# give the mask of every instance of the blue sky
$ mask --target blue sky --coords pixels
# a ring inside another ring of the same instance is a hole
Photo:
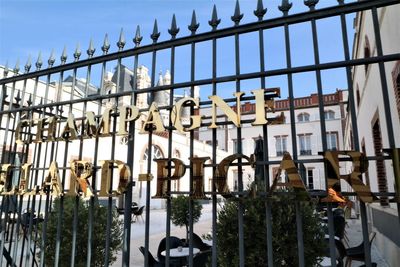
[[[132,39],[139,24],[143,38],[142,45],[150,44],[151,40],[149,36],[153,30],[154,19],[158,20],[158,26],[161,33],[160,41],[169,39],[168,29],[171,24],[171,16],[175,13],[180,31],[177,37],[191,34],[187,28],[191,20],[192,11],[196,10],[197,18],[200,25],[198,32],[208,32],[211,28],[208,24],[214,3],[216,5],[221,23],[218,28],[224,28],[234,26],[230,18],[234,13],[235,1],[231,0],[157,0],[123,1],[90,0],[82,1],[75,0],[65,1],[60,0],[46,1],[32,0],[28,1],[14,0],[0,0],[0,65],[7,63],[12,69],[18,59],[22,70],[30,54],[34,63],[41,51],[44,63],[42,67],[47,67],[47,60],[52,50],[55,50],[56,66],[60,63],[60,56],[65,45],[68,53],[68,62],[72,61],[75,48],[79,42],[82,52],[81,58],[85,58],[90,39],[93,39],[96,50],[95,56],[102,53],[101,48],[105,34],[108,34],[111,45],[110,51],[117,51],[116,44],[121,29],[123,27],[127,43],[125,49],[133,48]],[[317,22],[321,62],[335,61],[343,59],[341,34],[339,20],[335,18]],[[292,66],[308,65],[314,62],[311,40],[310,23],[290,26],[292,51]],[[264,32],[267,69],[282,68],[286,67],[283,38],[283,28],[270,30]],[[241,36],[241,72],[259,71],[258,46],[254,48],[254,39],[257,33]],[[218,41],[218,75],[222,76],[234,73],[234,53],[233,38],[227,38]],[[197,51],[205,51],[196,56],[197,66],[196,79],[209,78],[211,74],[211,57],[210,42],[197,45]],[[189,56],[189,46],[178,48],[176,54],[176,82],[187,80],[190,76],[189,69],[190,63]],[[300,96],[316,91],[315,72],[294,75],[295,95]],[[331,70],[322,73],[324,89],[329,92],[339,88],[346,88],[344,70]],[[241,12],[245,14],[240,24],[257,21],[253,12],[257,4],[257,0],[240,0]],[[268,10],[266,19],[283,15],[277,7],[282,2],[279,0],[264,0],[264,5]],[[156,72],[164,71],[170,68],[169,52],[159,52],[157,60]],[[287,84],[286,77],[272,77],[267,80],[268,87],[281,86],[284,97]],[[293,0],[292,14],[309,10],[300,0]],[[242,86],[253,90],[260,86],[254,81],[243,81]],[[324,0],[316,6],[320,8],[337,4],[337,0]],[[140,58],[140,63],[149,67],[151,61],[150,54]],[[348,22],[349,37],[352,37],[352,21],[350,16]],[[220,87],[231,87],[235,85],[231,83]],[[124,63],[134,65],[128,58]]]

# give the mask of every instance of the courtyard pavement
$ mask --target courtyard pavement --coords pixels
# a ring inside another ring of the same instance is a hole
[[[162,209],[158,210],[150,210],[150,224],[149,247],[150,252],[156,257],[158,245],[161,239],[165,237],[166,229],[166,214],[165,210]],[[145,238],[145,223],[141,219],[133,224],[132,222],[130,265],[131,266],[139,267],[144,266],[144,258],[139,249],[140,246],[144,246]],[[211,204],[203,205],[202,215],[197,223],[194,224],[194,232],[200,236],[209,233],[212,229],[212,208]],[[346,230],[349,241],[349,246],[355,246],[361,243],[362,238],[361,225],[359,219],[347,219],[347,225]],[[381,256],[374,244],[372,244],[371,253],[372,261],[377,263],[377,266],[382,267],[390,267]],[[185,238],[185,227],[176,227],[171,222],[171,236],[176,236],[180,238]],[[112,266],[121,266],[122,256],[120,253],[117,260]],[[351,266],[354,267],[363,265],[365,263],[353,261]],[[145,219],[145,214],[143,214],[143,218]]]

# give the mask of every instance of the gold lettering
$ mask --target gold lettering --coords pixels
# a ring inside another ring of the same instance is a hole
[[[256,118],[254,122],[252,122],[252,126],[268,124],[267,123],[265,108],[265,89],[260,89],[258,90],[251,91],[252,94],[255,95],[255,112]]]
[[[156,195],[151,198],[167,198],[169,197],[168,192],[168,171],[167,167],[169,160],[167,159],[157,159],[153,160],[157,163],[157,188]],[[186,169],[186,168],[184,164],[181,160],[176,158],[172,158],[171,160],[174,164],[174,173],[170,178],[170,180],[177,180],[184,176]]]
[[[8,193],[7,191],[10,189],[11,185],[11,170],[14,169],[15,166],[11,165],[13,164],[2,164],[0,170],[0,192],[3,196],[4,195]]]
[[[70,140],[74,140],[78,138],[78,133],[74,117],[75,116],[71,113],[70,113],[67,120],[63,130],[61,134],[61,140],[66,140],[66,141]]]
[[[159,111],[156,103],[152,103],[152,104],[148,112],[148,117],[139,133],[143,134],[147,131],[161,132],[165,131]]]
[[[210,159],[210,157],[195,157],[190,159],[193,165],[192,164],[193,172],[193,194],[190,196],[194,199],[209,199],[205,196],[204,191],[204,164],[206,161]]]
[[[302,201],[309,201],[310,197],[302,180],[299,174],[295,164],[291,156],[288,152],[285,152],[279,168],[274,178],[273,183],[270,189],[270,193],[272,194],[280,184],[279,183],[279,177],[282,170],[285,170],[288,178],[288,183],[285,183],[284,185],[292,188],[296,195],[296,199]]]
[[[353,189],[356,193],[360,200],[367,203],[371,203],[378,198],[371,192],[370,187],[362,183],[361,174],[367,170],[368,166],[368,161],[364,160],[364,156],[361,152],[355,151],[328,151],[324,153],[324,157],[327,171],[328,183],[328,188],[330,188],[337,183],[342,179],[346,181]],[[352,161],[353,165],[353,171],[349,174],[345,175],[341,175],[339,169],[339,155],[345,155],[350,157]]]
[[[100,160],[102,170],[101,177],[101,186],[99,194],[100,197],[105,197],[119,195],[123,194],[127,189],[129,184],[130,176],[131,178],[131,173],[130,169],[128,165],[119,160]],[[119,180],[117,190],[113,192],[112,185],[112,173],[114,168],[114,164],[116,164],[118,168],[119,172]]]
[[[103,112],[97,131],[97,135],[103,137],[110,136],[111,118],[111,113],[114,108],[108,108]],[[102,129],[102,133],[101,131]]]
[[[233,110],[221,97],[214,95],[215,96],[211,96],[207,97],[212,101],[212,120],[211,124],[208,128],[217,128],[216,121],[217,113],[216,108],[217,106],[223,111],[230,121],[232,121],[236,127],[241,127],[241,112],[240,108],[237,108],[237,112],[236,114]],[[237,92],[233,94],[236,98],[237,99],[236,103],[236,107],[241,107],[240,100],[241,96],[245,93],[241,92]]]
[[[70,163],[71,170],[70,179],[70,185],[68,195],[77,196],[81,191],[84,198],[94,196],[94,191],[88,180],[91,176],[92,178],[93,167],[91,163],[87,161],[72,160]]]
[[[180,99],[174,106],[171,113],[171,119],[172,123],[177,130],[182,133],[195,129],[200,127],[201,123],[201,116],[199,115],[193,115],[189,118],[191,118],[191,126],[189,127],[185,127],[182,125],[181,116],[181,112],[184,105],[190,102],[194,103],[198,108],[199,104],[199,99],[195,99],[190,97],[185,97],[187,98]]]
[[[47,118],[39,119],[37,122],[37,128],[36,139],[32,141],[36,143],[44,142],[48,142],[55,141],[55,135],[57,124],[57,118],[55,117],[49,117]],[[47,136],[44,136],[44,132],[46,132],[47,130]]]
[[[16,134],[15,132],[16,139],[16,143],[19,144],[28,144],[30,143],[29,139],[27,140],[22,138],[23,134],[24,133],[29,133],[29,130],[25,132],[24,132],[25,128],[29,127],[31,123],[31,121],[29,120],[22,120],[18,122],[16,129]],[[29,135],[28,136],[29,138]]]
[[[94,112],[88,111],[90,112],[86,112],[86,118],[84,122],[83,130],[82,134],[83,138],[90,138],[96,135],[97,135],[97,125]]]
[[[120,107],[119,110],[120,113],[119,118],[119,128],[118,135],[126,135],[128,134],[127,129],[127,123],[135,121],[139,116],[140,115],[139,110],[137,107],[132,105],[133,106],[128,106]]]
[[[242,154],[233,154],[223,159],[218,165],[216,169],[214,174],[215,178],[214,181],[217,191],[221,193],[221,195],[225,198],[229,198],[234,196],[230,193],[230,191],[227,182],[227,178],[228,170],[232,162],[239,159],[245,159],[249,162],[251,163],[252,162],[250,158]]]
[[[31,164],[26,163],[21,166],[22,174],[20,180],[18,192],[19,195],[23,195],[29,192],[28,190],[29,182],[30,172],[32,165],[33,164]]]
[[[63,195],[63,189],[60,177],[59,172],[58,166],[56,161],[53,161],[50,166],[48,175],[45,178],[43,182],[43,186],[41,192],[38,193],[42,194],[46,194],[50,189],[52,195],[58,197]]]

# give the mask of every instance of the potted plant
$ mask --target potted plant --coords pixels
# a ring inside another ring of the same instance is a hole
[[[185,226],[186,230],[186,240],[189,240],[189,218],[190,220],[189,205],[190,201],[192,201],[192,219],[193,223],[198,222],[202,212],[202,204],[198,200],[194,200],[187,196],[182,195],[178,195],[178,196],[171,199],[171,220],[173,224],[180,227]]]
[[[257,196],[256,197],[243,199],[240,202],[236,200],[226,200],[225,204],[218,213],[217,230],[216,234],[218,242],[218,262],[219,266],[236,266],[239,261],[238,244],[239,241],[238,236],[239,229],[238,222],[238,207],[239,203],[243,204],[243,223],[245,254],[245,260],[246,266],[267,266],[268,262],[267,257],[267,241],[266,218],[266,198]],[[295,202],[290,196],[282,194],[273,201],[271,210],[272,216],[272,230],[273,256],[274,266],[298,266],[298,252],[297,243],[296,220]],[[318,216],[314,211],[314,203],[300,203],[301,214],[303,223],[303,230],[305,266],[316,266],[321,256],[324,254],[326,246],[324,239],[324,232],[320,225]]]

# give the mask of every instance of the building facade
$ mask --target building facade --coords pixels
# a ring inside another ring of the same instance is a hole
[[[396,185],[392,161],[382,159],[391,148],[400,147],[400,60],[376,64],[366,64],[353,67],[352,71],[353,85],[353,95],[355,102],[355,122],[349,115],[346,119],[345,149],[357,149],[353,141],[352,123],[356,123],[358,130],[358,148],[368,156],[377,157],[376,161],[370,161],[368,171],[363,175],[364,183],[370,186],[372,191],[382,193],[392,192]],[[400,11],[400,4],[389,7],[378,8],[377,15],[380,31],[380,41],[377,39],[373,17],[370,11],[357,13],[354,24],[356,34],[353,49],[353,59],[378,57],[376,56],[399,53],[400,31],[398,20],[398,15]],[[375,243],[391,266],[396,266],[400,261],[400,235],[392,231],[395,224],[398,229],[399,224],[397,203],[390,203],[390,197],[381,196],[379,203],[368,204],[368,214],[371,219],[370,225],[377,234]]]
[[[320,158],[319,153],[323,151],[322,146],[322,138],[326,138],[327,144],[329,150],[340,150],[344,148],[343,141],[345,115],[347,103],[347,90],[338,90],[333,93],[323,95],[324,107],[324,117],[326,124],[326,136],[322,137],[320,126],[320,117],[318,101],[318,94],[312,94],[307,96],[294,99],[295,131],[295,136],[293,138],[290,119],[289,99],[276,99],[274,102],[274,113],[269,113],[268,117],[272,118],[278,116],[282,118],[281,122],[272,124],[268,126],[268,152],[269,160],[278,164],[270,165],[270,183],[277,171],[284,152],[288,152],[292,155],[298,154],[298,160],[307,159],[307,160]],[[218,141],[217,147],[227,151],[231,154],[238,153],[238,144],[240,141],[242,148],[242,153],[249,156],[255,153],[257,142],[263,134],[263,127],[255,127],[249,123],[242,125],[241,136],[241,140],[238,140],[236,128],[229,126],[221,128],[217,131]],[[310,189],[318,189],[325,190],[326,187],[323,163],[311,163],[301,164],[299,169],[303,179],[304,184]],[[255,103],[247,102],[241,106],[241,115],[243,121],[253,119],[255,115]],[[243,172],[243,181],[246,185],[254,180],[254,169],[250,166],[245,166]],[[199,131],[199,139],[208,143],[212,143],[212,134],[210,129],[204,129]],[[238,172],[234,170],[233,179],[229,181],[232,188],[237,188],[238,180]],[[219,111],[221,121],[228,120],[221,111]],[[294,142],[296,142],[297,152],[292,151]],[[204,114],[210,114],[210,110],[204,110]],[[237,110],[236,105],[231,108]],[[273,90],[279,90],[278,87]]]

